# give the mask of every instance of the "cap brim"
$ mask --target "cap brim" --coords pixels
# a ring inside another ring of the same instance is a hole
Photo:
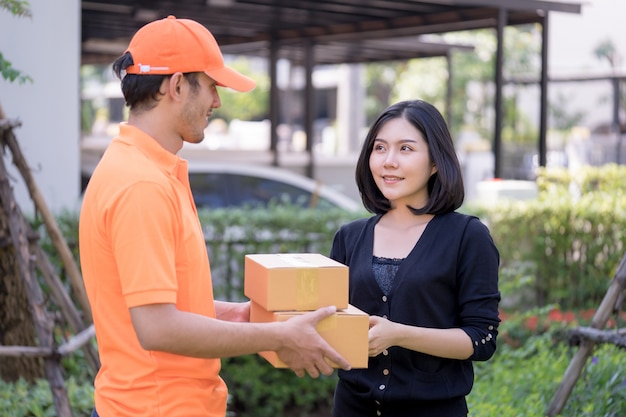
[[[224,67],[220,69],[205,71],[206,74],[216,81],[219,85],[230,88],[237,91],[244,92],[248,92],[255,88],[256,85],[256,81],[228,67]]]

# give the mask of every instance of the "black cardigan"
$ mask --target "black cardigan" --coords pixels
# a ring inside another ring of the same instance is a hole
[[[371,315],[386,316],[389,320],[409,325],[434,328],[462,328],[474,343],[474,354],[467,360],[445,359],[394,346],[382,354],[370,359],[368,368],[339,372],[340,380],[336,391],[334,417],[368,416],[461,416],[467,414],[465,396],[471,391],[474,377],[472,362],[488,360],[495,353],[497,329],[499,321],[498,308],[500,297],[498,286],[499,253],[486,226],[478,218],[454,212],[435,216],[429,223],[411,253],[402,261],[388,296],[384,296],[374,277],[372,267],[374,227],[381,215],[354,221],[341,227],[335,236],[330,257],[349,266],[350,287],[349,292],[350,303]]]

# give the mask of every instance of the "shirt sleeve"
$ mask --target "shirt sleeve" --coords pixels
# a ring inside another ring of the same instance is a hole
[[[119,273],[121,289],[128,307],[156,303],[175,303],[177,290],[175,257],[177,240],[176,231],[177,218],[175,205],[162,185],[149,182],[140,182],[125,190],[113,206],[107,212],[106,224],[112,239],[113,249]]]
[[[485,361],[492,357],[495,352],[498,327],[500,321],[498,308],[501,297],[498,287],[499,253],[487,228],[478,218],[472,218],[468,223],[463,237],[459,254],[458,265],[459,300],[461,321],[461,328],[467,333],[471,340],[474,348],[474,352],[470,359],[476,361]]]
[[[343,237],[344,233],[343,232],[344,227],[341,227],[335,234],[331,248],[329,257],[334,260],[339,262],[346,265],[346,258],[345,241]]]

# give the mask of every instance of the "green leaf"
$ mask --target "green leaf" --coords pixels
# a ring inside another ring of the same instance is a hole
[[[7,10],[14,15],[20,17],[32,17],[30,6],[29,2],[22,0],[0,0],[0,8]]]

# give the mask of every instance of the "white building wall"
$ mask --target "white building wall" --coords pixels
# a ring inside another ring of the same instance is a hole
[[[624,33],[624,20],[626,16],[626,2],[622,0],[586,0],[581,2],[581,14],[550,13],[549,42],[549,76],[557,78],[584,76],[605,76],[611,74],[614,69],[617,74],[626,74],[626,37]],[[555,101],[559,94],[567,98],[567,110],[571,112],[580,111],[584,113],[582,125],[592,129],[598,125],[612,123],[612,87],[609,80],[602,82],[554,83],[549,84],[550,99]],[[607,60],[595,58],[594,51],[603,41],[611,41],[616,49],[615,69],[611,67]]]
[[[32,18],[17,17],[0,8],[0,51],[13,67],[32,77],[33,83],[20,84],[16,82],[11,83],[0,78],[0,105],[9,119],[20,119],[22,126],[14,130],[17,140],[34,175],[35,181],[50,209],[56,213],[66,208],[74,208],[78,200],[80,188],[79,161],[80,111],[80,0],[29,0]],[[34,213],[34,206],[20,174],[15,169],[10,173],[14,181],[12,185],[19,205],[24,213]],[[13,168],[11,154],[7,150],[4,164]]]
[[[22,85],[0,80],[0,104],[9,118],[20,119],[24,124],[14,132],[33,171],[35,180],[51,209],[56,212],[75,206],[80,190],[79,148],[80,134],[80,0],[29,0],[33,15],[32,19],[15,17],[5,10],[0,10],[0,52],[17,68],[33,78],[34,83]],[[607,64],[593,58],[592,50],[601,40],[610,39],[614,41],[622,58],[618,68],[623,71],[626,64],[626,46],[622,32],[626,2],[613,0],[586,0],[580,15],[552,12],[550,19],[550,74],[554,76],[607,71]],[[570,94],[572,109],[586,109],[586,123],[608,118],[603,107],[589,100],[590,95],[578,85]],[[33,206],[19,174],[13,173],[15,194],[24,212],[33,211]],[[4,158],[10,166],[10,154]]]

